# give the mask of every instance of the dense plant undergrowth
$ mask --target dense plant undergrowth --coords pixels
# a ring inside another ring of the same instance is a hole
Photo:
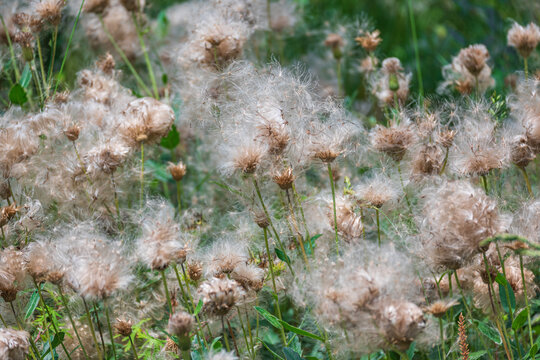
[[[0,3],[0,110],[0,359],[352,359],[531,360],[540,358],[539,266],[540,252],[540,109],[539,26],[520,20],[540,15],[536,3],[520,8],[520,1],[496,4],[490,15],[517,11],[519,21],[503,19],[506,39],[497,30],[487,44],[497,46],[497,57],[490,56],[490,46],[467,41],[448,58],[435,51],[426,57],[430,34],[423,32],[427,20],[418,16],[430,6],[452,7],[451,1],[382,1],[386,12],[323,16],[325,9],[351,5],[349,1],[329,3],[285,0],[193,0],[176,4],[138,0],[31,0]],[[449,36],[441,23],[435,26],[437,38]],[[392,51],[391,43],[407,61],[385,55]],[[476,9],[467,1],[453,4],[463,9]],[[395,14],[395,29],[408,28],[407,35],[390,29]],[[443,64],[434,75],[434,57]]]

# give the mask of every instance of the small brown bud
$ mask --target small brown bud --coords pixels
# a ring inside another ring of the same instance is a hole
[[[265,213],[262,211],[255,211],[253,214],[253,218],[255,223],[261,228],[267,228],[269,225],[269,220]]]
[[[104,73],[108,75],[111,75],[114,69],[116,64],[114,58],[110,53],[106,53],[104,56],[99,59],[96,63],[97,67]]]
[[[381,42],[382,40],[380,37],[380,30],[376,30],[372,32],[366,32],[355,38],[355,41],[367,51],[369,52],[373,52],[378,46]]]
[[[175,181],[181,181],[185,175],[187,171],[186,167],[184,163],[180,161],[176,164],[172,163],[169,163],[167,169]]]
[[[80,131],[80,127],[76,125],[72,125],[64,131],[65,136],[71,141],[73,142],[77,140],[79,137]]]
[[[293,175],[292,168],[289,167],[282,171],[275,174],[272,179],[282,190],[287,190],[291,188],[294,181],[295,180],[295,176]]]
[[[132,332],[132,322],[127,320],[116,319],[118,320],[114,326],[117,332],[121,335],[125,337],[130,336]]]
[[[202,267],[201,263],[197,262],[192,262],[187,264],[187,272],[190,279],[195,282],[201,279],[202,275]]]
[[[0,209],[0,227],[5,225],[9,222],[8,221],[12,219],[20,209],[20,207],[17,207],[15,203],[12,204],[1,208]]]

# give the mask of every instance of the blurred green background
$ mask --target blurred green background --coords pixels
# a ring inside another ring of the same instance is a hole
[[[497,82],[497,91],[502,91],[505,76],[523,67],[514,50],[506,46],[506,33],[514,20],[522,24],[532,21],[540,22],[540,0],[410,0],[416,24],[424,87],[427,94],[434,92],[442,79],[441,67],[451,61],[451,57],[457,54],[461,48],[474,43],[484,43],[491,53],[494,76]],[[380,58],[394,56],[400,58],[407,70],[415,72],[415,60],[409,14],[409,0],[295,0],[302,15],[293,36],[287,39],[284,62],[298,61],[318,47],[326,35],[322,30],[317,38],[317,31],[340,26],[353,25],[358,19],[362,22],[368,21],[371,26],[380,30],[383,40],[378,53]],[[164,0],[154,0],[149,5],[149,15],[155,16],[166,7],[182,1]],[[530,60],[532,69],[536,69],[539,62],[538,53]],[[413,92],[417,91],[416,76],[413,76]]]

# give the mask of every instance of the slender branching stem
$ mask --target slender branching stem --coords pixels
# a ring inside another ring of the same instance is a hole
[[[70,35],[62,61],[60,69],[58,73],[59,77],[62,74],[70,47],[75,31],[77,25],[83,8],[86,0],[82,0],[80,6],[73,26]],[[53,96],[56,94],[59,83],[57,80],[53,94]]]
[[[167,302],[169,308],[169,312],[172,316],[173,312],[173,309],[169,291],[168,289],[166,277],[165,272],[165,270],[160,270],[160,272],[162,279],[163,284]]]
[[[527,190],[529,194],[529,196],[533,197],[534,196],[533,194],[531,184],[528,175],[524,166],[518,166],[522,174],[526,184]]]
[[[59,331],[52,316],[48,307],[45,303],[41,289],[40,285],[33,278],[34,284],[38,292],[39,298],[41,305],[45,310],[55,333],[55,334],[59,334]],[[71,360],[71,357],[65,346],[63,341],[62,340],[60,344],[65,353],[69,360]],[[50,344],[50,349],[53,349],[52,344]]]
[[[273,289],[276,297],[276,311],[279,319],[282,320],[282,316],[279,304],[279,298],[276,285],[274,272],[272,254],[271,256],[269,245],[267,230],[267,228],[263,228],[265,244],[266,249],[268,257],[269,264],[269,268],[272,282]],[[283,327],[280,328],[280,333],[285,346],[287,346],[287,343]],[[258,323],[257,326],[258,329]]]
[[[131,345],[133,351],[134,357],[135,360],[138,360],[139,358],[137,354],[135,343],[132,338],[130,333],[130,335],[128,335],[129,341]]]
[[[47,78],[48,88],[52,87],[51,86],[51,80],[54,67],[54,63],[56,54],[57,43],[58,33],[58,25],[56,25],[53,32],[52,48],[51,51],[52,51],[49,69]]]
[[[291,218],[296,234],[303,258],[303,259],[308,270],[309,270],[309,264],[306,253],[302,235],[299,229],[295,214],[292,205],[289,192],[287,188],[286,192],[288,203],[288,208]]]
[[[522,59],[524,60],[524,71],[525,79],[529,78],[528,77],[528,59],[526,58]]]
[[[332,196],[333,205],[334,227],[335,234],[336,250],[337,256],[339,256],[339,243],[338,228],[337,215],[336,204],[335,187],[334,182],[333,175],[330,162],[327,165],[328,174],[331,186]]]
[[[104,302],[104,306],[107,323],[109,333],[111,340],[111,344],[113,352],[114,359],[117,359],[117,355],[115,345],[114,339],[114,335],[111,324],[109,313],[109,307],[105,300]]]
[[[59,289],[60,298],[63,304],[69,319],[72,326],[72,328],[78,340],[81,349],[85,358],[85,359],[89,359],[89,357],[84,347],[79,334],[76,326],[70,311],[62,289],[61,285],[57,285],[58,291]]]
[[[230,352],[230,346],[228,341],[228,337],[226,332],[225,329],[224,320],[224,316],[221,316],[222,332],[223,337],[227,351],[228,352]]]
[[[253,183],[259,200],[264,212],[266,217],[275,236],[279,246],[281,250],[284,254],[286,254],[286,250],[281,241],[278,233],[274,225],[264,201],[257,181],[255,177],[253,177]],[[292,275],[294,276],[294,272],[291,265],[287,262],[287,264]],[[271,255],[269,252],[268,254],[269,258]]]
[[[416,65],[417,77],[419,89],[419,96],[422,104],[424,94],[422,74],[420,60],[418,41],[417,37],[415,21],[414,13],[412,5],[412,0],[408,0],[408,10],[412,36],[415,55],[415,61]]]
[[[520,270],[522,279],[524,295],[528,321],[528,328],[530,344],[531,348],[533,345],[532,321],[533,320],[531,320],[530,307],[528,300],[527,291],[526,279],[524,274],[523,257],[520,253],[519,255],[520,265]]]
[[[94,342],[96,349],[98,353],[98,358],[102,359],[100,348],[99,342],[98,342],[95,330],[90,312],[87,303],[85,299],[81,297],[82,298],[86,314],[87,320],[91,333],[92,338]],[[104,347],[103,349],[104,353],[106,351]]]
[[[381,245],[381,237],[380,226],[380,222],[379,209],[377,208],[375,209],[376,215],[377,233],[378,243],[379,248]]]
[[[100,337],[101,345],[104,353],[106,350],[106,348],[104,339],[103,332],[99,318],[98,313],[98,307],[96,303],[94,301],[93,308],[93,312],[95,317],[95,321],[97,325],[98,330]]]
[[[124,52],[117,43],[113,37],[108,30],[105,24],[101,15],[100,14],[99,19],[103,29],[107,37],[128,68],[133,75],[135,79],[138,84],[148,96],[153,97],[153,95],[149,88],[146,85],[133,66]]]
[[[144,142],[141,142],[140,148],[141,150],[141,161],[140,180],[140,208],[142,209],[144,201]]]
[[[157,84],[152,66],[144,39],[136,13],[132,13],[133,20],[139,40],[141,48],[146,64],[148,72],[149,77],[151,82],[155,98],[159,100],[159,94]]]

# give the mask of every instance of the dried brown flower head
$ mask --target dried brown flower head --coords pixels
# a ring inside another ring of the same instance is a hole
[[[239,305],[245,294],[240,285],[236,281],[225,278],[224,279],[215,278],[203,282],[199,288],[198,292],[203,301],[205,311],[211,315],[213,315],[221,317],[229,313],[235,306]]]
[[[202,264],[199,262],[195,261],[193,262],[189,262],[187,265],[187,273],[189,277],[189,279],[195,282],[199,281],[201,279],[203,272]]]
[[[378,125],[370,132],[372,146],[378,151],[382,152],[390,156],[393,160],[397,162],[401,161],[406,152],[411,146],[414,143],[415,139],[414,133],[411,127],[408,123],[403,122],[398,125],[393,125],[389,127],[386,127]]]
[[[437,138],[437,142],[442,146],[447,149],[451,147],[453,143],[456,132],[454,130],[444,129],[443,131],[439,132]]]
[[[458,57],[460,61],[471,74],[475,77],[477,77],[487,65],[487,61],[490,57],[489,53],[487,49],[484,45],[480,44],[476,44],[460,50]]]
[[[263,154],[261,147],[257,146],[245,146],[240,148],[235,155],[233,160],[235,168],[245,174],[252,174],[256,171],[258,166],[262,160]]]
[[[445,300],[447,301],[440,300],[435,302],[431,304],[425,308],[425,312],[429,313],[438,318],[442,318],[450,308],[458,304],[458,300],[452,299],[454,300]]]
[[[363,33],[359,36],[355,38],[355,41],[367,51],[369,52],[373,52],[378,46],[382,41],[382,38],[380,38],[380,30],[376,30],[372,32],[365,32]]]
[[[96,63],[97,67],[105,74],[110,75],[112,74],[116,65],[114,58],[111,54],[111,53],[107,52],[106,54],[99,59]]]
[[[382,63],[382,70],[387,74],[392,74],[396,75],[403,71],[404,70],[400,61],[398,58],[393,57],[391,58],[386,58]]]
[[[293,183],[295,179],[295,176],[293,175],[293,171],[291,167],[289,167],[280,172],[276,172],[272,177],[272,180],[283,190],[287,190],[291,188]]]
[[[512,27],[508,32],[507,37],[508,45],[514,47],[523,58],[528,58],[535,49],[540,41],[540,28],[535,24],[531,22],[526,26],[524,27],[515,22]]]
[[[529,145],[529,140],[526,135],[517,136],[512,142],[510,150],[510,156],[512,163],[519,167],[524,168],[533,160],[535,159],[536,155],[534,149]]]
[[[401,350],[407,350],[416,337],[425,327],[426,323],[421,309],[416,305],[412,303],[404,301],[391,301],[385,302],[378,306],[377,319],[379,323],[379,327],[384,331],[384,335],[389,343]]]
[[[256,126],[259,131],[259,138],[261,138],[266,142],[268,146],[268,150],[271,154],[278,155],[282,154],[288,145],[290,140],[290,137],[284,125],[280,124],[276,121],[265,120],[263,124]]]
[[[79,137],[80,132],[81,128],[77,125],[71,125],[73,126],[69,126],[68,128],[64,130],[64,134],[68,140],[72,141],[72,142],[76,141]]]
[[[145,0],[120,0],[121,4],[124,6],[127,11],[134,12],[139,12],[143,10],[145,5]]]
[[[262,289],[264,281],[264,271],[255,265],[249,264],[244,264],[237,266],[231,274],[231,278],[236,281],[247,291],[252,290],[256,292],[260,291]]]
[[[42,21],[47,22],[52,25],[55,26],[59,25],[61,18],[61,13],[66,3],[64,0],[42,0],[39,2],[35,3],[35,11]]]
[[[325,163],[332,163],[340,154],[340,152],[330,148],[324,148],[324,147],[314,152],[313,157],[320,160]]]
[[[136,143],[155,143],[168,133],[174,121],[175,117],[174,113],[171,107],[153,98],[147,97],[132,101],[127,107],[123,114],[126,120],[123,124],[121,130],[124,136],[130,141]]]
[[[255,223],[261,228],[267,228],[270,224],[270,222],[264,211],[260,210],[256,210],[252,212],[252,216]]]
[[[168,329],[169,333],[178,337],[185,337],[189,335],[193,328],[195,320],[194,320],[193,316],[188,313],[184,311],[180,311],[173,314],[170,318],[168,324]]]
[[[167,169],[175,181],[181,181],[185,175],[186,173],[186,168],[185,164],[181,161],[176,164],[169,162],[169,164],[167,167]]]
[[[440,172],[443,162],[443,153],[440,148],[436,145],[432,144],[427,144],[421,146],[415,154],[411,164],[413,176],[436,175]]]
[[[12,205],[5,206],[0,208],[0,227],[4,226],[5,225],[19,212],[20,208],[21,207],[17,207],[15,203],[10,204]]]
[[[360,213],[356,213],[352,203],[346,199],[342,198],[336,200],[337,228],[339,233],[348,243],[361,237],[364,229],[362,217],[361,217]],[[327,208],[327,218],[332,228],[335,227],[334,221],[333,206],[331,202]]]
[[[324,42],[324,45],[332,49],[335,49],[340,48],[344,46],[344,41],[341,35],[335,33],[331,33],[329,34],[328,34]]]
[[[104,12],[105,10],[109,5],[109,0],[86,0],[83,9],[86,12],[100,14]]]
[[[22,360],[26,359],[29,353],[30,341],[29,343],[30,334],[26,331],[22,330],[18,330],[10,328],[0,328],[0,359],[11,360]]]
[[[122,336],[126,337],[131,335],[132,331],[133,322],[129,320],[117,319],[116,324],[115,322],[114,327],[118,334],[122,335]]]

